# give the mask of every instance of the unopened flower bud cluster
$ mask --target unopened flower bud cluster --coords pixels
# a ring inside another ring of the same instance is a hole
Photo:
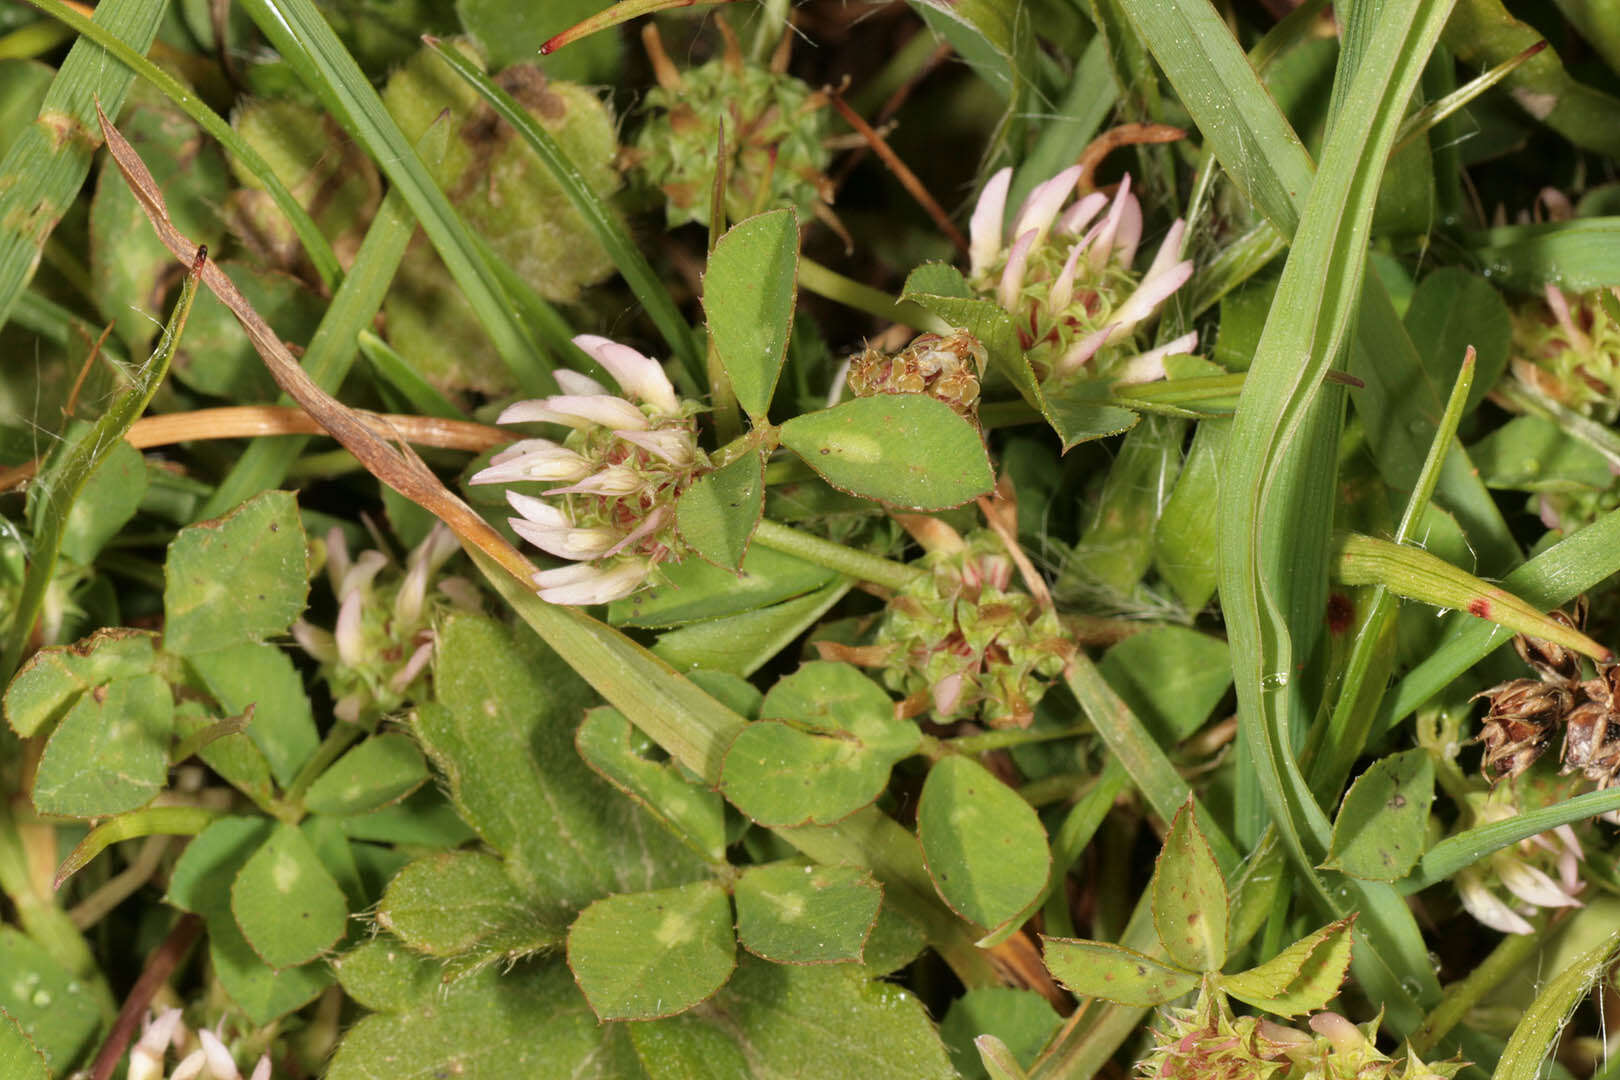
[[[1049,683],[1060,673],[1073,648],[1053,610],[1013,583],[1016,567],[996,534],[985,529],[967,536],[958,548],[933,550],[922,559],[926,571],[891,598],[874,643],[886,652],[884,677],[890,688],[908,696],[925,695],[939,723],[976,717],[995,727],[1027,726]]]
[[[824,174],[832,156],[823,144],[827,131],[825,96],[779,68],[786,58],[768,68],[745,60],[722,20],[719,24],[727,35],[725,55],[683,72],[671,65],[655,32],[644,36],[660,84],[646,93],[647,118],[628,157],[648,184],[663,193],[670,227],[692,222],[708,225],[722,129],[726,150],[726,215],[734,221],[761,210],[790,205],[804,214],[822,211],[832,197],[832,185]]]
[[[1450,1080],[1462,1066],[1462,1062],[1426,1063],[1409,1051],[1403,1058],[1391,1058],[1379,1051],[1373,1041],[1378,1022],[1358,1026],[1339,1014],[1328,1012],[1313,1014],[1307,1022],[1308,1032],[1263,1017],[1234,1015],[1217,994],[1202,992],[1194,1008],[1161,1010],[1163,1027],[1155,1032],[1155,1048],[1135,1068],[1139,1080]]]
[[[460,548],[454,535],[441,522],[407,555],[403,568],[379,550],[368,550],[352,558],[341,530],[332,528],[325,541],[325,567],[339,609],[335,627],[330,632],[300,619],[292,628],[296,642],[319,663],[333,696],[335,715],[348,722],[369,722],[422,697],[434,652],[436,619],[449,609],[480,610],[478,588],[465,578],[437,575],[449,558]]]

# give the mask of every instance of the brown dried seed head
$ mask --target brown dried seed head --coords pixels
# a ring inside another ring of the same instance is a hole
[[[1512,779],[1530,767],[1551,745],[1555,728],[1549,724],[1517,720],[1488,719],[1480,733],[1487,750],[1481,764],[1482,774],[1493,783],[1505,778]]]
[[[1543,680],[1551,683],[1574,682],[1580,679],[1580,660],[1578,654],[1556,643],[1520,634],[1515,637],[1514,646],[1519,655]],[[1578,630],[1585,624],[1586,604],[1584,596],[1576,601],[1572,614],[1560,610],[1549,613],[1551,619],[1571,629]]]
[[[1558,726],[1574,705],[1574,695],[1563,686],[1552,685],[1531,679],[1516,679],[1493,687],[1475,696],[1487,698],[1490,706],[1481,726],[1480,739],[1486,749],[1481,765],[1482,774],[1494,783],[1504,778],[1512,779],[1531,766],[1551,745]]]
[[[1580,768],[1592,780],[1612,779],[1620,764],[1620,717],[1600,703],[1589,702],[1576,708],[1569,714],[1563,754],[1566,773]]]

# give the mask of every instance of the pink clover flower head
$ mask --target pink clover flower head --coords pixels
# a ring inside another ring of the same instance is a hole
[[[131,1050],[127,1073],[129,1080],[162,1080],[164,1073],[164,1062],[171,1044],[182,1041],[185,1035],[182,1023],[182,1011],[178,1008],[170,1008],[155,1016],[146,1018],[141,1035]]]
[[[1529,918],[1542,909],[1583,906],[1578,894],[1586,888],[1580,872],[1585,853],[1574,831],[1567,824],[1529,838],[1516,845],[1497,851],[1486,861],[1461,871],[1454,879],[1463,906],[1478,922],[1505,933],[1530,934],[1536,932]],[[1471,801],[1476,825],[1499,822],[1516,816],[1519,810],[1507,802],[1482,798]]]
[[[459,541],[443,522],[434,524],[424,539],[405,555],[403,563],[379,550],[367,550],[352,558],[342,530],[334,527],[324,540],[325,569],[339,610],[331,631],[301,619],[291,627],[297,645],[318,662],[335,699],[334,712],[340,718],[355,723],[396,711],[422,697],[436,639],[435,624],[449,610],[480,610],[482,601],[476,587],[468,579],[440,573],[459,548]]]
[[[1607,425],[1620,420],[1620,317],[1620,289],[1601,289],[1581,294],[1566,294],[1555,285],[1547,284],[1540,298],[1520,305],[1513,315],[1511,369],[1515,377],[1528,388]]]
[[[598,335],[579,335],[573,341],[604,368],[621,389],[619,396],[574,371],[556,374],[562,394],[513,404],[499,416],[500,423],[549,423],[566,429],[560,441],[534,437],[512,444],[469,480],[474,484],[539,483],[549,485],[533,493],[509,490],[506,498],[515,515],[508,522],[520,538],[569,565],[537,573],[534,583],[543,600],[564,605],[591,605],[622,598],[650,583],[663,562],[678,562],[688,553],[674,526],[674,501],[712,465],[697,443],[695,416],[702,406],[680,398],[659,363],[634,349]]]
[[[1192,276],[1194,263],[1180,256],[1187,226],[1180,218],[1171,226],[1145,273],[1132,268],[1143,229],[1142,210],[1126,176],[1111,197],[1096,191],[1073,199],[1083,170],[1074,165],[1035,187],[1005,229],[1006,203],[1011,180],[1011,168],[1001,169],[984,187],[970,221],[969,284],[1010,312],[1026,355],[1042,380],[1082,379],[1137,383],[1164,378],[1167,357],[1192,353],[1197,347],[1196,334],[1184,335],[1156,348],[1144,349],[1146,331],[1164,303]]]

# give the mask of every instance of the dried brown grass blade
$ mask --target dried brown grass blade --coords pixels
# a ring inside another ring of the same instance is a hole
[[[137,450],[197,440],[293,435],[323,435],[327,433],[311,415],[296,406],[253,405],[212,408],[147,416],[135,422],[124,437]],[[410,415],[361,413],[386,428],[390,428],[414,445],[479,453],[511,442],[509,431],[471,422]],[[37,460],[0,470],[0,493],[35,475],[41,462]]]
[[[536,568],[471,508],[447,488],[407,444],[402,433],[384,417],[351,409],[324,392],[301,368],[282,341],[215,263],[208,262],[203,269],[202,282],[235,314],[278,385],[379,480],[443,520],[463,542],[478,548],[521,581],[530,583]],[[108,151],[167,249],[183,263],[192,264],[198,247],[173,225],[160,188],[135,150],[98,107],[98,117]]]

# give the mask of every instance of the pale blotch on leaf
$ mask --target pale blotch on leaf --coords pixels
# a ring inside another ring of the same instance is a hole
[[[806,914],[806,907],[803,896],[793,893],[785,894],[763,893],[764,897],[776,907],[779,918],[784,922],[797,922]],[[812,887],[821,887],[820,883],[812,882]]]
[[[882,442],[872,436],[851,432],[842,432],[827,438],[825,452],[838,454],[851,463],[866,464],[875,464],[883,458]]]
[[[296,860],[287,854],[279,854],[272,874],[277,892],[291,894],[297,886],[302,876],[301,870]]]
[[[670,949],[689,943],[695,936],[692,921],[680,913],[671,912],[666,914],[655,933],[655,940],[661,945]]]

